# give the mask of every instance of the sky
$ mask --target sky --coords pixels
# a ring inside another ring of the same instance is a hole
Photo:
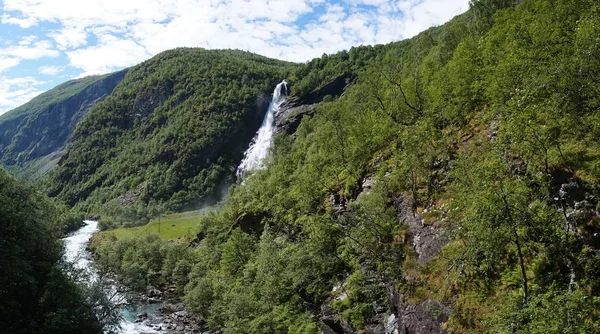
[[[165,50],[180,47],[201,47],[209,49],[240,49],[279,59],[301,62],[355,46],[381,44],[408,38],[432,26],[440,25],[468,9],[468,0],[203,0],[0,0],[0,114],[21,105],[42,92],[70,79],[111,72],[137,64]]]

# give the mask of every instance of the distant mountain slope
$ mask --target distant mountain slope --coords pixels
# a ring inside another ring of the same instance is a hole
[[[93,76],[70,81],[40,95],[29,102],[7,113],[0,116],[0,162],[25,178],[33,178],[41,174],[53,165],[51,161],[57,159],[70,141],[74,129],[91,107],[108,96],[122,79],[127,71],[126,70],[102,76]]]
[[[243,152],[262,121],[273,87],[296,65],[240,51],[191,49],[182,48],[165,52],[132,68],[123,81],[107,99],[95,106],[77,128],[73,136],[73,143],[50,178],[51,196],[57,196],[72,205],[79,203],[88,211],[104,212],[111,206],[147,207],[147,203],[166,202],[174,209],[213,193],[222,179],[241,158]]]

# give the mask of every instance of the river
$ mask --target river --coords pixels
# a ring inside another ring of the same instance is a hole
[[[74,267],[86,271],[89,275],[91,281],[99,277],[94,265],[92,256],[86,249],[88,243],[93,235],[99,231],[98,226],[98,222],[86,220],[84,226],[63,239],[65,248],[64,257],[65,261],[72,263]],[[160,320],[162,317],[159,312],[160,304],[128,304],[127,306],[120,309],[120,316],[121,316],[119,333],[126,334],[140,334],[163,333],[170,333],[165,330],[158,331],[153,328],[161,325]],[[137,315],[142,313],[148,314],[148,319],[141,323],[136,321]],[[116,301],[125,300],[125,296],[121,294],[115,294]],[[117,287],[113,285],[109,288],[116,292]],[[86,282],[80,282],[82,285]]]

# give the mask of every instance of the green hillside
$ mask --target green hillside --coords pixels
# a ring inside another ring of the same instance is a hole
[[[54,168],[63,151],[70,141],[74,129],[90,108],[110,94],[126,73],[125,71],[99,76],[93,76],[69,81],[41,94],[25,104],[0,116],[0,163],[16,174],[25,179],[35,179],[43,175],[49,170]]]
[[[86,287],[76,285],[58,263],[62,253],[62,245],[58,238],[62,236],[62,229],[68,212],[60,209],[48,198],[32,188],[22,184],[0,167],[0,266],[2,270],[0,277],[0,325],[3,333],[103,333],[102,322],[94,315],[92,308],[98,310],[101,305],[96,303],[96,299],[89,294]]]
[[[177,285],[189,311],[205,320],[209,328],[227,333],[379,333],[383,332],[478,333],[600,333],[600,220],[598,199],[600,195],[600,81],[600,3],[589,0],[473,1],[471,10],[440,27],[429,29],[412,39],[383,46],[355,49],[296,67],[290,75],[297,101],[310,101],[311,92],[343,74],[352,84],[340,98],[328,97],[309,118],[305,116],[294,136],[279,135],[266,169],[256,172],[232,190],[219,212],[201,217],[192,248],[151,236],[100,239],[94,246],[100,264],[134,287]],[[74,203],[85,198],[98,200],[103,184],[113,184],[115,194],[148,179],[147,197],[176,203],[176,188],[153,187],[152,167],[142,168],[135,161],[123,162],[124,141],[131,153],[145,151],[132,132],[122,131],[135,122],[122,111],[120,120],[100,117],[123,91],[94,111],[78,132],[74,146],[55,178],[65,185],[54,193]],[[162,174],[166,177],[179,165],[179,155],[172,152]],[[122,175],[137,175],[128,185],[118,183]],[[275,79],[261,87],[264,93],[276,83]],[[185,124],[178,123],[177,132],[188,133]],[[184,173],[192,175],[200,170],[189,166]],[[108,143],[96,133],[112,134]],[[164,139],[158,147],[169,153]],[[135,171],[115,167],[135,165]],[[186,143],[177,152],[196,146]],[[115,149],[94,151],[99,145]],[[163,138],[156,133],[147,143]],[[153,150],[141,161],[151,161]],[[128,77],[130,83],[136,75],[135,69]]]
[[[148,210],[160,205],[167,210],[175,210],[201,203],[216,192],[226,176],[231,174],[261,122],[273,88],[296,65],[240,51],[191,49],[182,48],[165,52],[130,69],[122,82],[108,98],[94,107],[74,132],[72,145],[62,158],[57,169],[50,176],[51,194],[86,212],[114,216],[133,216],[139,218],[148,216]]]

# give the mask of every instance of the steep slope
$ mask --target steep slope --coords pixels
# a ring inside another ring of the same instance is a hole
[[[62,225],[60,212],[48,198],[17,180],[0,167],[0,266],[2,270],[0,274],[0,325],[3,333],[103,333],[102,325],[93,312],[97,305],[91,295],[85,294],[84,289],[70,280],[67,274],[63,273],[58,263],[62,252],[62,243],[57,239],[61,236],[58,226]]]
[[[260,123],[268,105],[272,89],[295,65],[240,51],[189,49],[182,48],[165,52],[131,69],[122,82],[106,100],[95,106],[77,128],[73,136],[73,143],[60,162],[58,168],[50,177],[51,193],[72,205],[78,204],[83,210],[96,213],[120,213],[124,207],[135,212],[163,203],[170,209],[177,209],[196,200],[200,200],[215,192],[225,175],[230,175]]]
[[[474,0],[470,11],[443,26],[429,30],[412,39],[380,48],[358,73],[353,84],[340,98],[330,98],[301,120],[294,136],[278,136],[266,170],[256,172],[235,188],[217,213],[200,218],[197,236],[186,251],[154,252],[162,246],[159,238],[145,237],[117,240],[106,233],[95,245],[100,264],[140,287],[177,285],[189,311],[202,318],[210,329],[227,333],[447,333],[599,333],[600,329],[600,113],[598,74],[600,70],[600,3],[592,0]],[[299,91],[303,96],[327,85],[322,73],[343,74],[352,63],[342,55],[330,64],[327,56],[313,61],[315,69],[297,68]]]
[[[0,162],[21,176],[27,178],[34,178],[43,174],[54,166],[60,155],[70,141],[75,128],[92,106],[101,101],[109,95],[126,74],[127,70],[102,76],[94,76],[70,81],[60,85],[53,89],[44,93],[25,104],[0,116]]]

